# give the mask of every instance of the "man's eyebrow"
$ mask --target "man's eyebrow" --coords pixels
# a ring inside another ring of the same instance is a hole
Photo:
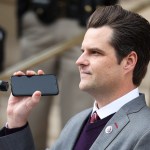
[[[103,52],[105,51],[101,49],[96,47],[93,47],[86,49],[90,51],[96,51]],[[81,50],[86,50],[83,48],[81,48]]]
[[[105,53],[105,51],[99,48],[95,47],[92,47],[87,50],[92,51],[96,51],[103,54]]]
[[[104,52],[102,49],[95,47],[88,49],[90,50],[94,50],[102,52]]]

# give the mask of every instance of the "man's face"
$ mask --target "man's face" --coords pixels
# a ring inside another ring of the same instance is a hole
[[[89,28],[86,33],[81,47],[82,53],[81,55],[76,62],[79,68],[80,76],[81,80],[79,85],[80,89],[87,92],[91,94],[95,94],[97,93],[101,94],[105,92],[111,92],[116,89],[120,88],[122,80],[123,72],[121,65],[118,64],[114,49],[110,44],[111,38],[113,33],[112,29],[106,26],[99,28]]]

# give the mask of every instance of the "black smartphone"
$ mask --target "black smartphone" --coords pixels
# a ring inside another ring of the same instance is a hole
[[[52,74],[46,74],[42,75],[35,75],[29,76],[25,75],[17,76],[11,76],[11,90],[13,95],[16,96],[31,96],[36,90],[41,91],[42,96],[57,95],[59,92],[57,80],[56,76]]]

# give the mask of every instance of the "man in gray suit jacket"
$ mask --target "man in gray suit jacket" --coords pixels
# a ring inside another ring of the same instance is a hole
[[[150,59],[150,25],[148,21],[137,14],[125,10],[116,4],[115,6],[109,6],[102,9],[97,9],[92,15],[89,20],[87,28],[88,28],[83,40],[81,48],[82,53],[76,62],[76,63],[79,68],[80,76],[81,80],[79,84],[80,89],[89,93],[95,100],[93,108],[87,109],[70,119],[64,128],[57,141],[51,149],[54,150],[88,150],[86,149],[95,150],[150,150],[150,109],[146,106],[144,94],[139,93],[138,88],[146,73],[148,64]],[[33,93],[32,97],[15,97],[11,95],[8,102],[7,113],[7,123],[5,127],[1,129],[0,136],[0,148],[3,150],[34,150],[34,144],[29,126],[27,122],[29,114],[35,106],[39,103],[41,95],[40,90]],[[30,70],[26,72],[27,75],[35,75],[34,71]],[[16,75],[24,75],[25,73],[19,71],[13,74]],[[43,71],[39,69],[38,74],[43,74]]]

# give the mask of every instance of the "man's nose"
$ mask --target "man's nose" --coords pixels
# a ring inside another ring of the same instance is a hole
[[[87,65],[88,63],[88,61],[86,56],[83,52],[77,60],[76,63],[77,66],[83,65]]]

